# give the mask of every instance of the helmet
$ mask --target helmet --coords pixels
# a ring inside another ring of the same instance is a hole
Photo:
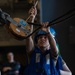
[[[42,30],[40,30],[37,32],[36,33],[34,37],[34,42],[37,43],[37,38],[41,35],[46,35],[48,33]]]
[[[42,30],[38,30],[40,31],[36,32],[34,39],[34,42],[37,43],[37,38],[41,35],[47,35],[48,33]],[[52,33],[53,37],[55,37],[56,33],[54,29],[52,28],[50,28],[50,32]]]

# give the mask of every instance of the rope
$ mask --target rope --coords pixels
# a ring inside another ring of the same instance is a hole
[[[75,8],[69,11],[63,15],[55,19],[50,22],[49,23],[48,27],[56,24],[64,21],[67,19],[68,19],[75,15],[75,13],[73,13],[75,10]],[[31,36],[33,34],[41,28],[41,26],[41,24],[37,24],[28,22],[28,23],[36,26],[40,26],[40,27],[39,27],[35,30],[29,35],[27,37]],[[64,17],[65,16],[69,15],[70,13],[71,15],[59,21],[58,22],[57,20],[58,20]],[[55,20],[56,21],[57,21],[56,23]],[[54,21],[55,23],[53,23]],[[74,14],[71,14],[72,13]]]

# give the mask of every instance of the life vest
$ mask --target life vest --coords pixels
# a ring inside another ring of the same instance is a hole
[[[44,53],[46,54],[42,54],[41,50],[38,49],[40,48],[35,47],[34,52],[33,50],[32,56],[30,62],[30,64],[26,67],[24,71],[24,75],[60,75],[60,74],[59,70],[62,69],[62,60],[61,56],[58,56],[58,58],[56,66],[54,65],[54,61],[50,53],[50,50],[48,50]],[[46,58],[47,55],[47,60]],[[49,57],[48,58],[48,56],[49,56]]]

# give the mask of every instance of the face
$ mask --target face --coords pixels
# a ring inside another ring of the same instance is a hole
[[[13,53],[8,53],[7,56],[8,61],[9,61],[13,60],[14,56]]]
[[[49,46],[50,44],[49,45],[49,40],[47,35],[42,35],[40,36],[39,36],[37,40],[38,40],[37,43],[38,46],[41,47],[45,48]]]

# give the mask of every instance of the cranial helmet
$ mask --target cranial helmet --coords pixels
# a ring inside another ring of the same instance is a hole
[[[36,32],[34,39],[34,42],[37,43],[37,38],[41,35],[47,35],[48,33],[42,30],[38,30],[40,31]],[[52,33],[53,37],[55,37],[56,33],[54,29],[52,28],[50,28],[50,32]]]

